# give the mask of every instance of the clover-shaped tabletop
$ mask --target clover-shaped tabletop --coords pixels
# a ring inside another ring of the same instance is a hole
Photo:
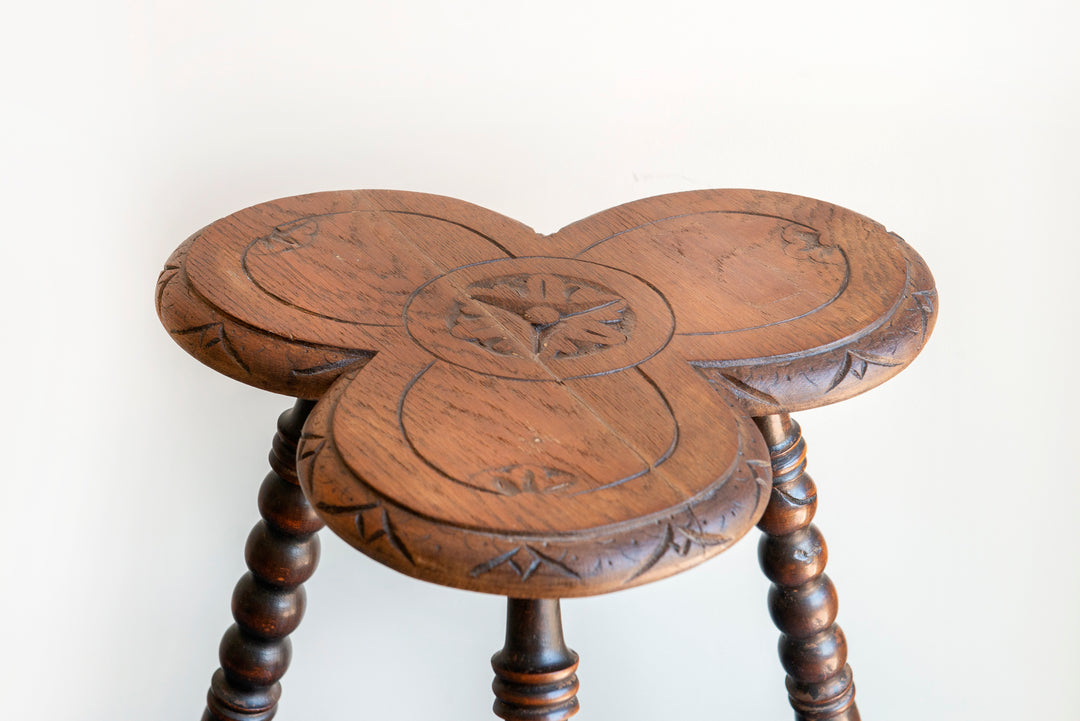
[[[177,248],[158,281],[160,319],[183,348],[220,372],[267,390],[320,400],[306,425],[299,449],[299,474],[306,493],[335,532],[373,557],[405,573],[441,584],[520,597],[564,597],[605,592],[665,577],[724,550],[754,525],[768,501],[768,452],[749,416],[804,409],[847,398],[891,378],[916,356],[933,327],[936,297],[929,270],[908,244],[864,216],[811,199],[756,191],[695,191],[640,200],[594,215],[547,237],[494,212],[449,198],[393,191],[348,191],[297,196],[248,208],[206,227]]]

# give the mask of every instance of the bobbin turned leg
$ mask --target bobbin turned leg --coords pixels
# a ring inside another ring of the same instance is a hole
[[[305,592],[301,585],[316,569],[320,542],[315,534],[323,525],[297,485],[296,449],[302,426],[315,402],[301,400],[280,416],[270,456],[271,470],[259,491],[259,508],[263,519],[253,528],[246,545],[245,555],[249,571],[237,582],[232,601],[232,611],[236,623],[225,632],[219,648],[220,667],[212,680],[202,721],[267,721],[275,715],[281,691],[280,679],[286,671],[291,656],[291,644],[287,636],[297,628],[304,612]]]
[[[493,656],[491,663],[496,675],[492,685],[496,698],[493,708],[494,714],[507,721],[559,721],[569,718],[580,710],[576,696],[579,685],[575,672],[578,664],[578,655],[566,647],[562,631],[559,599],[508,599],[505,647]]]
[[[754,418],[769,445],[773,475],[773,488],[769,504],[758,526],[764,532],[759,545],[759,558],[764,573],[773,583],[769,593],[770,614],[780,631],[779,652],[782,664],[787,673],[787,688],[797,721],[859,721],[851,668],[847,663],[847,646],[843,632],[835,622],[838,604],[835,588],[824,572],[828,552],[823,536],[811,522],[816,509],[816,487],[806,471],[806,448],[798,425],[786,413]]]

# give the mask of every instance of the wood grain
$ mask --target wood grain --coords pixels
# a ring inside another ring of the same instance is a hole
[[[316,399],[348,368],[359,367],[395,344],[406,325],[415,342],[432,352],[471,358],[472,367],[497,375],[534,366],[534,373],[603,372],[619,359],[638,360],[636,350],[670,324],[668,345],[716,387],[734,394],[746,411],[758,415],[815,407],[860,393],[896,374],[914,358],[931,332],[937,311],[936,289],[926,265],[910,246],[875,222],[843,208],[802,197],[757,191],[713,190],[657,196],[609,209],[545,237],[495,212],[449,198],[396,191],[346,191],[297,196],[255,206],[213,223],[182,244],[161,273],[157,291],[159,314],[175,340],[196,357],[221,372],[261,388]],[[609,297],[616,305],[520,306],[546,275],[558,282],[583,282],[582,296]],[[638,303],[662,302],[671,313],[619,303],[617,295],[636,279],[656,293],[633,295]],[[537,328],[536,363],[511,349],[530,355],[530,328]],[[527,314],[561,313],[553,324]],[[440,320],[449,324],[449,339],[438,340]],[[449,293],[462,302],[440,308]],[[474,346],[451,351],[455,339]],[[510,297],[517,288],[527,291],[520,301]]]
[[[760,191],[718,190],[673,194],[626,203],[544,236],[497,213],[450,198],[393,191],[345,191],[288,198],[248,208],[210,225],[181,245],[160,277],[157,299],[161,320],[184,348],[219,371],[267,390],[320,400],[300,442],[300,479],[317,510],[335,532],[385,565],[436,583],[524,598],[553,598],[606,592],[662,578],[717,554],[748,531],[766,508],[769,454],[749,417],[819,406],[861,393],[904,369],[925,343],[937,313],[936,291],[927,267],[907,243],[864,216],[816,200]]]
[[[376,560],[406,574],[443,585],[523,598],[555,598],[597,594],[645,583],[691,567],[725,549],[752,527],[767,503],[768,469],[766,450],[751,421],[711,392],[691,392],[705,384],[684,364],[672,364],[691,383],[664,399],[636,370],[562,383],[496,379],[431,362],[418,370],[382,361],[382,354],[364,369],[343,377],[316,406],[299,444],[299,473],[306,494],[334,532]]]

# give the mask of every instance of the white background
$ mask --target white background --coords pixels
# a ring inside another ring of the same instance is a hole
[[[173,248],[205,223],[256,202],[314,190],[384,187],[452,195],[510,215],[546,232],[585,215],[639,197],[700,187],[753,187],[813,196],[858,210],[905,236],[931,264],[940,290],[941,313],[935,336],[911,369],[866,396],[798,416],[808,437],[820,511],[865,719],[1078,719],[1080,659],[1076,387],[1080,75],[1076,2],[601,2],[67,2],[12,6],[4,11],[2,145],[3,375],[7,382],[0,560],[0,707],[9,719],[197,719],[242,559],[276,414],[290,402],[221,377],[185,355],[158,325],[152,302],[156,273]],[[502,644],[503,601],[396,576],[326,534],[278,718],[465,719],[490,718],[489,655]],[[753,538],[710,563],[650,587],[562,605],[568,642],[581,654],[581,719],[789,719]]]

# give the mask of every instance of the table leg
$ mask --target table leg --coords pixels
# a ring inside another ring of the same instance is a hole
[[[758,527],[764,532],[759,545],[759,558],[764,573],[773,583],[769,593],[769,609],[774,622],[780,630],[779,655],[787,676],[789,699],[799,721],[859,721],[851,668],[847,663],[847,645],[843,632],[835,622],[838,604],[835,588],[824,571],[827,559],[827,548],[822,534],[812,523],[817,501],[815,484],[806,471],[806,448],[798,425],[786,413],[755,418],[770,449],[773,477],[772,496]]]
[[[314,402],[299,400],[294,407],[281,415],[270,455],[271,470],[259,491],[259,507],[262,519],[252,530],[244,550],[249,570],[236,585],[232,600],[232,611],[236,623],[225,632],[219,648],[220,667],[212,680],[202,721],[267,721],[275,715],[281,691],[280,679],[286,671],[291,655],[291,642],[287,637],[300,623],[305,605],[305,593],[301,584],[310,578],[318,562],[319,542],[315,533],[324,525],[301,492],[296,473],[296,449],[301,430]]]
[[[576,693],[579,685],[576,673],[578,655],[566,647],[563,637],[559,599],[508,599],[506,636],[504,648],[492,657],[492,666],[496,675],[492,685],[496,698],[493,708],[495,714],[506,721],[561,721],[574,715],[579,709]]]

